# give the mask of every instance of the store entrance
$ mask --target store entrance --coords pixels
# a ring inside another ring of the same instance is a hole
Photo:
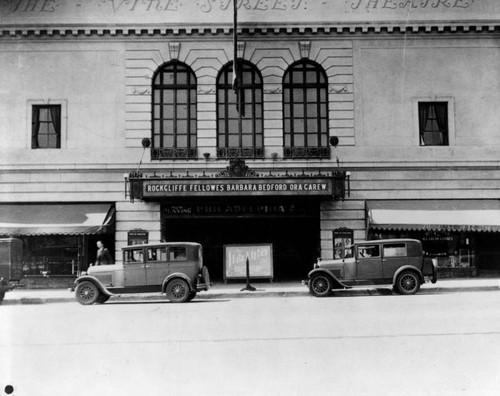
[[[274,281],[297,280],[305,279],[319,253],[320,228],[319,215],[312,217],[290,217],[282,218],[274,217],[240,218],[236,217],[226,218],[164,218],[162,224],[162,233],[165,241],[191,241],[201,243],[204,250],[204,264],[208,267],[213,280],[218,281],[223,280],[224,245],[237,244],[272,244],[273,254],[273,267]]]

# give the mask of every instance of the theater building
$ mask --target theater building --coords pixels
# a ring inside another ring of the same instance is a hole
[[[203,243],[205,262],[215,280],[229,279],[234,249],[252,256],[254,276],[276,280],[302,280],[317,257],[343,257],[343,247],[354,241],[390,237],[413,237],[422,240],[426,253],[437,260],[442,276],[482,276],[500,272],[500,76],[496,67],[500,62],[500,5],[494,0],[314,0],[238,0],[236,43],[233,36],[234,17],[232,0],[213,1],[147,0],[14,0],[0,3],[0,237],[14,237],[23,241],[23,276],[30,279],[74,277],[94,260],[97,239],[115,251],[116,261],[121,260],[121,248],[127,244],[164,241],[193,241]],[[266,264],[260,268],[258,256],[267,253]]]

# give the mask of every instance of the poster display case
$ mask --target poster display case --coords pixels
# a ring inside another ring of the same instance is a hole
[[[230,279],[246,279],[246,263],[248,258],[249,268],[249,277],[252,279],[266,279],[273,280],[273,249],[272,244],[241,244],[237,245],[224,245],[224,266],[223,273],[225,282]]]

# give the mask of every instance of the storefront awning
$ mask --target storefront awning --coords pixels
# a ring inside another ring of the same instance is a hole
[[[112,225],[114,217],[114,208],[108,204],[0,204],[0,235],[19,236],[59,234],[70,235],[85,235],[102,233],[106,231],[108,227]]]
[[[390,230],[423,230],[446,231],[469,231],[500,232],[500,200],[422,200],[418,201],[412,200],[404,201],[367,201],[366,205],[368,222],[371,229]]]

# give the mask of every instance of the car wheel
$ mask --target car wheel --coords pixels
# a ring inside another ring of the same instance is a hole
[[[332,281],[327,275],[319,274],[313,276],[310,281],[310,291],[314,296],[319,297],[325,297],[330,295],[332,291]]]
[[[97,302],[101,293],[99,289],[93,282],[87,281],[83,281],[76,286],[75,295],[78,302],[83,305],[91,305]]]
[[[5,292],[0,292],[0,304],[2,302],[5,296]]]
[[[185,280],[179,278],[171,280],[167,285],[166,292],[167,298],[172,302],[177,303],[187,302],[190,294],[190,288],[188,284]]]
[[[397,276],[395,287],[398,292],[403,295],[411,295],[417,293],[420,287],[420,281],[419,277],[415,272],[411,271],[404,271]]]
[[[102,304],[109,300],[110,296],[105,294],[101,293],[96,302],[98,304]]]

